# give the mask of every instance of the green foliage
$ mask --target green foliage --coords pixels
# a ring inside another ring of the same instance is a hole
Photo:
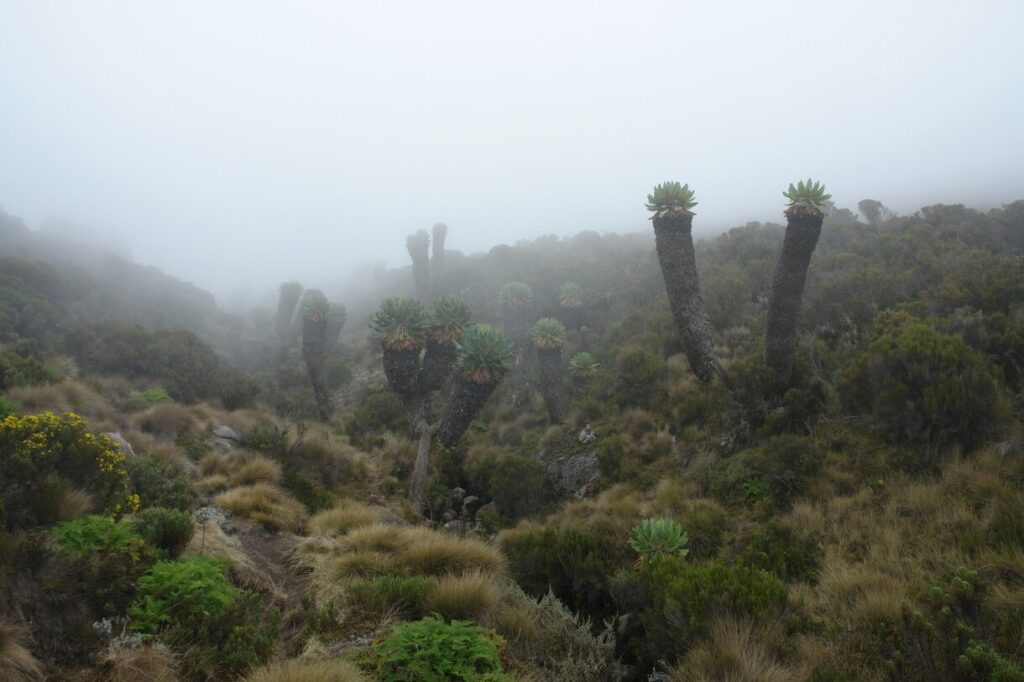
[[[162,387],[155,387],[144,390],[140,394],[141,399],[150,405],[155,404],[169,402],[173,402],[173,400]]]
[[[514,347],[506,335],[498,329],[489,325],[475,324],[466,328],[462,340],[458,345],[459,355],[459,366],[466,377],[478,383],[487,384],[498,382],[511,367],[511,361],[514,354]]]
[[[430,319],[420,302],[408,297],[391,297],[386,299],[371,320],[371,326],[380,337],[382,345],[386,348],[398,350],[415,349],[423,346]]]
[[[579,352],[572,357],[568,364],[569,372],[574,378],[583,379],[587,379],[594,376],[600,366],[596,358],[589,352]]]
[[[55,479],[67,482],[92,494],[103,510],[116,514],[134,511],[139,507],[139,497],[130,491],[124,455],[118,446],[106,436],[94,436],[80,416],[70,413],[58,416],[49,411],[38,415],[6,416],[0,423],[0,510],[4,524],[11,529],[43,524],[57,515],[54,510],[39,509],[37,503],[43,496],[39,493]]]
[[[446,294],[433,303],[430,315],[430,336],[439,343],[457,342],[461,339],[464,330],[471,318],[471,313],[468,306],[460,297]]]
[[[599,441],[596,450],[596,455],[599,467],[602,475],[611,480],[616,480],[619,474],[623,461],[627,454],[626,449],[621,436],[617,435],[613,435]]]
[[[233,586],[227,578],[228,564],[212,557],[198,556],[189,559],[156,563],[139,581],[139,598],[129,611],[131,629],[142,634],[154,635],[182,654],[186,669],[222,676],[236,675],[267,659],[271,654],[277,627],[260,623],[261,605],[257,594]]]
[[[875,340],[846,375],[844,393],[850,407],[870,410],[891,441],[940,445],[956,441],[968,446],[973,445],[983,432],[999,421],[1001,406],[997,381],[985,357],[972,349],[960,337],[938,333],[922,322],[909,322],[904,327],[891,330]]]
[[[7,416],[16,414],[20,411],[21,407],[19,402],[5,397],[5,396],[0,395],[0,420]]]
[[[126,467],[132,489],[138,494],[141,508],[165,507],[184,511],[188,509],[190,502],[187,483],[183,475],[177,468],[164,466],[149,457],[139,456],[126,461]]]
[[[506,518],[513,520],[536,512],[544,503],[547,497],[547,476],[545,466],[535,458],[511,455],[499,460],[492,470],[489,481],[492,499]]]
[[[353,608],[362,617],[367,619],[378,618],[393,614],[409,619],[419,618],[425,615],[425,607],[428,595],[438,582],[435,578],[427,576],[400,576],[384,575],[368,579],[351,581],[346,586]]]
[[[825,185],[809,179],[799,181],[796,185],[790,184],[788,189],[782,195],[790,200],[787,209],[787,213],[793,211],[803,211],[816,213],[820,215],[824,213],[826,202],[831,199],[831,195],[825,193]]]
[[[28,344],[16,344],[11,347],[0,348],[0,391],[7,390],[15,387],[46,383],[58,379],[52,372],[47,369],[42,360],[32,349]]]
[[[637,346],[626,346],[619,351],[615,359],[614,401],[621,407],[637,407],[646,408],[659,401],[662,394],[659,384],[664,372],[664,364],[659,357]]]
[[[724,462],[711,482],[711,492],[725,504],[749,503],[762,501],[778,508],[785,508],[806,489],[808,480],[821,469],[821,456],[810,439],[798,436],[778,436],[770,439],[763,445],[741,451]]]
[[[540,349],[557,349],[562,347],[566,340],[566,333],[565,326],[557,319],[548,317],[538,320],[532,327],[530,331],[530,338],[536,348]]]
[[[769,522],[759,526],[748,540],[739,557],[740,562],[744,565],[764,570],[775,575],[786,583],[801,581],[814,582],[821,558],[822,552],[819,546],[810,538],[801,536],[790,527],[774,522]]]
[[[174,558],[180,555],[191,539],[194,531],[194,524],[190,515],[177,510],[160,507],[150,507],[144,509],[126,520],[135,533],[141,537],[150,545],[162,551],[167,557]]]
[[[654,218],[672,214],[693,216],[692,208],[698,204],[694,199],[694,192],[686,185],[682,185],[676,181],[668,181],[655,186],[653,193],[647,195],[646,209],[654,213]]]
[[[630,644],[650,666],[659,660],[673,661],[678,658],[704,629],[711,615],[724,611],[743,617],[782,609],[786,601],[786,588],[779,579],[763,571],[741,566],[729,566],[717,561],[701,564],[689,562],[679,557],[669,557],[621,579],[615,592],[620,608],[639,611],[644,635]]]
[[[521,282],[510,282],[501,287],[499,291],[498,297],[501,304],[506,307],[523,308],[532,304],[533,298],[533,292],[530,286]]]
[[[570,308],[582,306],[583,300],[583,288],[578,284],[574,282],[565,282],[560,289],[559,298],[559,302],[560,306]]]
[[[370,448],[383,444],[383,436],[388,433],[403,433],[407,427],[408,417],[394,393],[388,390],[371,390],[359,401],[345,425],[345,432],[354,443],[365,448]]]
[[[493,632],[462,621],[447,623],[436,616],[397,626],[390,635],[373,648],[378,659],[377,670],[383,682],[509,682],[513,679],[505,674],[501,660],[501,652],[504,646],[503,640]]]
[[[639,566],[657,563],[669,556],[685,557],[689,552],[686,546],[689,540],[688,535],[677,522],[665,518],[647,518],[633,528],[632,534],[627,544],[639,554]]]
[[[313,289],[309,289],[304,292],[302,299],[302,314],[304,319],[317,320],[325,320],[331,312],[331,306],[328,300],[321,290]]]
[[[52,529],[53,538],[61,549],[67,552],[80,555],[87,555],[101,552],[119,554],[129,558],[134,564],[151,556],[151,550],[133,527],[124,523],[119,523],[107,516],[91,515],[61,522]]]

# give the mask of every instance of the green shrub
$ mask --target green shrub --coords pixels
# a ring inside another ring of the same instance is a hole
[[[545,502],[547,495],[547,476],[545,466],[535,458],[512,455],[499,460],[493,469],[489,480],[491,495],[502,514],[508,519],[516,519],[530,514],[538,510]]]
[[[789,527],[775,522],[769,522],[758,527],[741,552],[739,559],[743,565],[761,569],[773,574],[785,582],[806,581],[813,582],[821,557],[821,549],[813,540],[800,536]]]
[[[173,402],[173,400],[162,387],[156,387],[144,390],[140,393],[140,397],[148,404],[155,404],[165,402]]]
[[[131,629],[139,633],[158,636],[160,640],[180,652],[186,670],[220,679],[239,674],[266,660],[271,653],[276,635],[276,624],[261,624],[261,602],[255,593],[235,587],[227,579],[228,563],[208,556],[197,556],[189,559],[156,563],[138,582],[139,597],[129,611]]]
[[[501,651],[504,646],[503,640],[495,633],[462,621],[444,622],[441,618],[432,617],[397,626],[388,637],[373,648],[378,659],[377,670],[383,682],[511,682],[512,678],[505,673],[501,661]]]
[[[615,402],[621,407],[634,407],[647,408],[659,402],[659,398],[664,392],[661,388],[660,380],[664,372],[664,364],[658,356],[637,346],[629,346],[620,350],[615,359],[615,383],[614,388]]]
[[[626,456],[626,449],[621,436],[614,435],[603,439],[599,442],[596,451],[596,455],[601,473],[607,478],[613,481],[617,479],[621,469],[622,463]]]
[[[10,348],[0,348],[0,391],[20,386],[25,386],[50,382],[58,379],[45,366],[39,357],[28,348],[18,346]]]
[[[186,479],[175,469],[166,467],[149,457],[141,456],[126,461],[126,469],[133,489],[139,496],[141,508],[164,507],[185,511],[189,508],[190,500]]]
[[[875,340],[847,373],[844,389],[847,404],[853,409],[868,409],[891,441],[939,445],[956,442],[972,447],[987,428],[998,422],[1001,415],[1001,397],[996,378],[985,356],[969,347],[960,336],[940,334],[921,322],[910,322],[886,333]]]
[[[729,504],[755,503],[763,501],[782,509],[805,491],[809,478],[821,470],[821,457],[810,438],[798,436],[777,436],[768,440],[764,445],[741,451],[727,460],[711,482],[711,492],[723,502]]]
[[[396,396],[390,390],[378,390],[369,393],[360,401],[345,425],[345,432],[354,443],[368,449],[382,445],[381,436],[385,433],[404,433],[408,426],[408,418]]]
[[[162,551],[167,557],[176,558],[185,549],[192,537],[194,530],[194,524],[190,515],[177,510],[158,507],[149,507],[126,520],[134,531],[152,546]]]
[[[12,400],[0,395],[0,420],[7,416],[17,414],[22,407],[18,401]]]
[[[59,523],[52,529],[52,534],[59,547],[66,552],[83,555],[99,552],[114,552],[130,556],[136,561],[147,551],[143,538],[131,527],[105,516],[92,515],[73,519]]]
[[[739,616],[752,616],[784,607],[787,593],[784,584],[777,578],[761,570],[740,566],[728,566],[718,561],[701,564],[691,563],[680,557],[668,557],[662,561],[646,566],[642,571],[619,576],[614,593],[621,610],[639,612],[643,633],[627,645],[635,654],[652,666],[661,659],[672,662],[684,653],[695,637],[702,633],[709,618],[717,612],[727,611]]]

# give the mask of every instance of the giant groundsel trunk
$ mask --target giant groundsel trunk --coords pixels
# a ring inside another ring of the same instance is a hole
[[[319,417],[324,423],[330,419],[331,409],[326,384],[325,367],[328,319],[330,307],[326,299],[321,292],[314,290],[306,291],[303,301],[302,320],[302,352],[313,389]]]

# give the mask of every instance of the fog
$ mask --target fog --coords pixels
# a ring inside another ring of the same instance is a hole
[[[1024,4],[1018,0],[962,2],[772,2],[518,3],[52,2],[3,0],[0,4],[0,206],[37,228],[53,217],[63,225],[88,225],[137,259],[213,291],[222,302],[294,277],[308,284],[345,278],[360,262],[406,263],[404,236],[441,220],[449,225],[448,247],[470,252],[550,233],[647,230],[644,196],[659,180],[678,179],[696,188],[698,225],[703,234],[752,220],[781,220],[784,186],[803,176],[824,180],[840,207],[871,196],[903,214],[936,202],[992,207],[1024,196],[1024,56],[1019,40],[1024,24]]]

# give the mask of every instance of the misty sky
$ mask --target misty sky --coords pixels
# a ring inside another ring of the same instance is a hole
[[[0,0],[0,206],[36,227],[47,216],[62,217],[127,236],[133,256],[223,295],[246,286],[264,287],[292,277],[314,286],[323,278],[341,279],[361,260],[405,263],[404,235],[442,220],[450,226],[449,247],[471,252],[541,234],[648,230],[643,198],[655,183],[669,178],[687,182],[698,192],[698,227],[719,229],[757,219],[781,220],[782,190],[792,180],[811,175],[826,182],[838,205],[854,208],[859,198],[874,197],[903,213],[937,201],[991,207],[1024,196],[1024,3],[1020,0],[929,1],[569,2],[188,2]]]

